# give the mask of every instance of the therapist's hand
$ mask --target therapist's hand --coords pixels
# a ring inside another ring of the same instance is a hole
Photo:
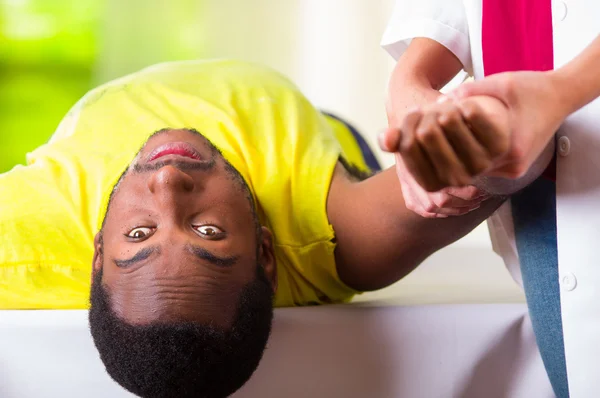
[[[446,188],[437,192],[428,192],[417,183],[406,167],[400,155],[396,153],[396,170],[401,186],[404,201],[407,208],[417,214],[427,218],[445,218],[449,216],[458,216],[466,214],[479,208],[482,202],[488,198],[489,196],[478,189],[474,186],[451,188]]]
[[[473,96],[490,96],[498,99],[507,107],[511,132],[511,140],[510,149],[501,161],[497,163],[493,169],[488,171],[488,175],[515,179],[524,175],[546,147],[563,121],[568,115],[569,111],[562,100],[564,93],[561,94],[560,85],[554,72],[507,72],[497,74],[475,82],[465,83],[453,91],[450,96],[460,101]]]

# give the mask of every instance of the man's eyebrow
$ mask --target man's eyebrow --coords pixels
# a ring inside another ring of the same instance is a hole
[[[216,266],[223,267],[230,267],[236,264],[238,260],[238,256],[225,257],[221,257],[216,255],[209,251],[199,246],[187,245],[186,250],[198,258],[207,261]]]
[[[150,246],[152,247],[147,247],[138,251],[134,256],[128,259],[121,260],[117,259],[113,259],[113,261],[118,267],[123,268],[129,267],[140,262],[145,260],[149,258],[152,254],[161,252],[158,246]]]

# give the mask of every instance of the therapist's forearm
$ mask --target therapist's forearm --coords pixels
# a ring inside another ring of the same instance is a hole
[[[434,101],[441,95],[440,91],[432,86],[431,82],[423,76],[404,72],[401,65],[397,65],[391,77],[389,84],[389,91],[386,103],[386,108],[389,127],[399,127],[407,113],[415,107],[425,105]]]
[[[568,115],[583,107],[600,96],[600,36],[598,36],[584,51],[566,65],[554,71],[550,75],[562,94],[562,98],[565,108],[565,114]]]
[[[412,108],[428,104],[436,100],[441,94],[439,90],[451,80],[462,68],[461,63],[452,52],[442,45],[430,39],[424,38],[415,38],[405,53],[398,61],[392,73],[389,83],[386,105],[389,127],[399,127],[405,116]]]

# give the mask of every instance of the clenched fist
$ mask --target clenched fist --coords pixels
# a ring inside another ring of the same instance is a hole
[[[396,154],[417,183],[427,191],[434,192],[447,187],[462,187],[470,185],[474,178],[488,171],[498,168],[511,145],[511,132],[507,107],[497,99],[486,96],[475,96],[459,100],[451,100],[445,97],[435,102],[409,112],[397,128],[388,129],[380,139],[382,149]]]

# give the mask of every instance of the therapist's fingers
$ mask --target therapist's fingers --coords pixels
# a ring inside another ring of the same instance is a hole
[[[484,199],[464,200],[460,198],[451,196],[443,191],[433,192],[427,192],[422,187],[418,186],[408,186],[411,191],[408,195],[403,191],[405,197],[410,196],[410,203],[407,203],[407,208],[427,217],[432,218],[435,214],[435,217],[445,216],[457,216],[466,214],[480,207],[481,203]]]
[[[483,80],[467,82],[462,84],[451,92],[449,96],[459,100],[475,96],[487,96],[494,97],[506,103],[508,97],[509,89],[506,83],[506,77],[510,75],[510,71],[502,75],[495,75],[487,77]]]
[[[469,208],[474,206],[478,206],[485,198],[465,199],[448,194],[442,190],[437,193],[437,196],[433,198],[434,201],[439,207],[444,208],[450,207],[455,208]]]
[[[452,187],[444,188],[441,192],[445,193],[452,196],[459,198],[466,201],[472,201],[483,200],[488,199],[491,195],[481,190],[475,186],[471,185],[470,186],[460,187]]]
[[[443,190],[438,192],[432,193],[425,191],[414,179],[410,173],[406,168],[400,155],[396,153],[396,166],[405,205],[408,209],[421,216],[427,218],[444,218],[450,216],[458,216],[463,215],[478,208],[482,199],[478,199],[474,201],[461,199],[457,197],[453,197]]]

